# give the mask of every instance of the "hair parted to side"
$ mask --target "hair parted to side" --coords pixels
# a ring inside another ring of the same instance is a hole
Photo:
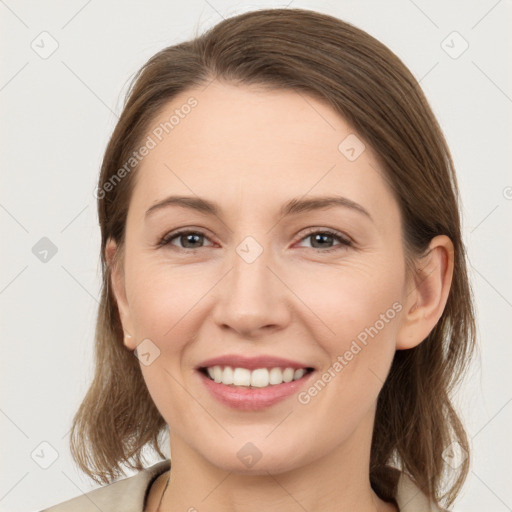
[[[455,258],[452,285],[443,315],[427,339],[415,348],[397,351],[388,377],[379,396],[371,450],[370,477],[373,488],[384,500],[394,498],[398,469],[406,471],[435,503],[452,504],[468,473],[469,457],[456,469],[448,472],[441,453],[455,440],[469,454],[467,435],[449,397],[467,367],[475,342],[475,322],[461,231],[457,182],[450,153],[439,126],[417,81],[396,55],[369,34],[332,16],[301,9],[268,9],[249,12],[225,20],[193,40],[165,48],[151,58],[133,78],[122,113],[106,149],[98,185],[98,190],[120,169],[147,134],[156,115],[176,95],[196,86],[205,86],[213,79],[244,85],[262,85],[270,88],[293,90],[323,100],[339,113],[378,155],[387,180],[399,204],[402,216],[404,245],[408,261],[424,253],[433,237],[444,234],[454,243]],[[144,468],[140,452],[148,444],[163,458],[158,438],[168,426],[154,404],[143,379],[138,360],[123,344],[123,333],[116,302],[110,286],[111,272],[104,253],[108,239],[114,239],[120,249],[113,264],[121,264],[127,212],[137,172],[136,168],[107,193],[98,198],[98,212],[102,238],[101,253],[103,280],[96,330],[94,379],[74,418],[71,433],[71,454],[81,469],[98,483],[109,483],[123,474],[122,465],[139,470]]]

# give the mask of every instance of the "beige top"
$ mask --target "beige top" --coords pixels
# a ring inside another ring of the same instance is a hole
[[[151,485],[160,475],[170,469],[170,461],[167,459],[141,471],[133,476],[122,479],[56,505],[39,512],[143,512]],[[439,508],[429,503],[426,497],[406,475],[402,474],[399,480],[396,499],[400,512],[443,512]]]

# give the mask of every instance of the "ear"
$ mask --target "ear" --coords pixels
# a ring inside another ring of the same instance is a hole
[[[124,275],[124,268],[121,251],[114,240],[109,239],[106,245],[105,251],[105,255],[110,271],[110,285],[117,304],[118,309],[124,333],[124,345],[131,350],[136,349],[136,341],[132,324],[129,306],[126,294],[125,280]]]
[[[448,297],[452,281],[454,265],[454,248],[450,238],[444,235],[440,235],[433,238],[425,255],[416,262],[417,271],[414,276],[409,282],[402,321],[397,338],[396,348],[399,350],[412,348],[420,344],[426,338],[436,325],[444,310]]]

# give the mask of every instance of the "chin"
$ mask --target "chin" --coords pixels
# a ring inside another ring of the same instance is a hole
[[[253,443],[249,441],[242,443],[233,439],[229,446],[221,447],[217,445],[209,451],[203,452],[202,456],[215,466],[222,470],[242,475],[263,475],[284,473],[298,468],[311,462],[314,458],[308,461],[307,451],[313,453],[298,440],[290,448],[284,447],[281,443],[257,442]],[[305,450],[298,453],[297,446]],[[280,445],[281,449],[277,449]]]

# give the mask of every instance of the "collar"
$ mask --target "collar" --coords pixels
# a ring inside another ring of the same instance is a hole
[[[143,511],[149,490],[154,480],[163,473],[170,469],[170,460],[166,459],[147,468],[130,477],[125,478],[86,493],[82,495],[41,511],[39,512],[99,512],[116,512],[120,510],[124,512],[139,512]],[[400,512],[444,512],[432,503],[428,499],[405,473],[401,473],[397,488],[396,501]]]

